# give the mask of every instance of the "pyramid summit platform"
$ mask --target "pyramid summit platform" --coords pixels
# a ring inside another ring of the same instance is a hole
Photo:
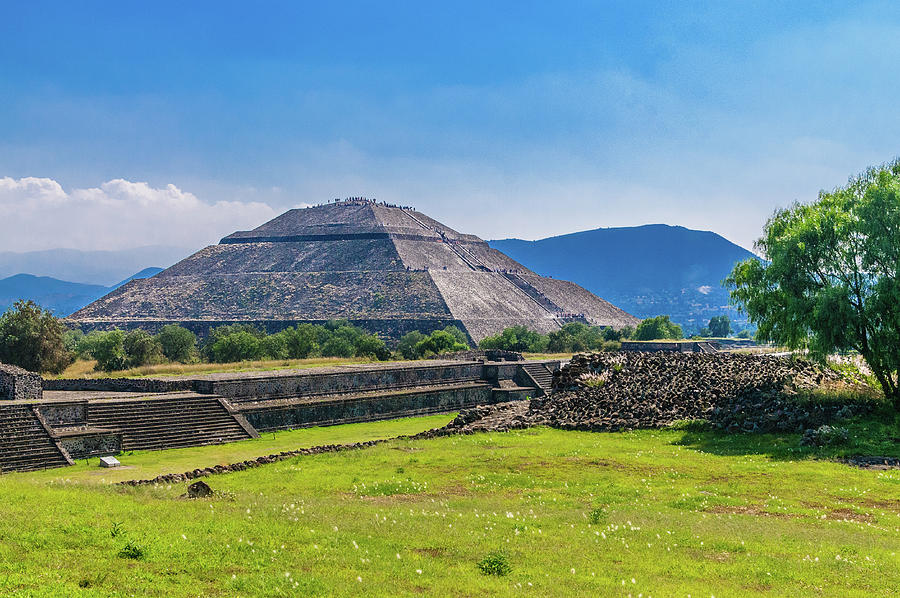
[[[68,319],[87,328],[142,328],[152,331],[168,323],[178,323],[201,334],[218,325],[238,322],[255,324],[270,332],[301,322],[319,323],[342,318],[391,340],[413,330],[427,332],[453,324],[465,330],[474,342],[518,324],[547,334],[571,320],[618,328],[637,325],[638,319],[573,283],[539,276],[476,237],[456,231],[410,208],[354,198],[286,212],[251,231],[237,231],[150,278],[132,281],[71,315]]]

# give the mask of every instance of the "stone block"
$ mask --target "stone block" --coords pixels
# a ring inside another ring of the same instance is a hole
[[[38,400],[42,398],[42,379],[40,375],[15,366],[4,364],[0,364],[0,400]]]
[[[114,457],[110,456],[100,457],[100,467],[107,468],[112,468],[120,466],[122,464]]]

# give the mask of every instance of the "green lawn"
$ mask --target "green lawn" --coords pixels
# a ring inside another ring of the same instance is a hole
[[[187,485],[129,488],[102,483],[119,477],[145,477],[326,442],[346,442],[414,432],[444,423],[450,416],[302,430],[226,446],[125,455],[122,462],[137,469],[99,474],[93,466],[0,477],[0,591],[3,595],[324,596],[386,595],[731,596],[762,595],[893,596],[900,585],[900,471],[867,471],[816,458],[793,436],[748,436],[671,430],[612,433],[572,432],[544,429],[421,440],[397,440],[363,450],[299,457],[247,471],[205,478],[219,495],[194,501],[179,498]],[[861,422],[853,426],[859,449],[897,454],[896,426]],[[506,576],[484,576],[476,566],[487,554],[501,551],[512,569]],[[128,543],[144,556],[135,559],[117,556]]]

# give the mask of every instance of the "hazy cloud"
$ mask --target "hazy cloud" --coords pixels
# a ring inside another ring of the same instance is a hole
[[[24,251],[63,247],[83,249],[118,249],[148,245],[166,245],[197,247],[214,242],[235,230],[253,228],[276,215],[275,209],[264,203],[232,201],[206,202],[172,184],[157,189],[146,183],[116,179],[105,182],[98,187],[66,190],[55,179],[27,177],[17,179],[3,176],[0,180],[0,236],[5,250]]]

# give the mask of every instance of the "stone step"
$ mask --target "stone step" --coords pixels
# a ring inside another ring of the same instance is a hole
[[[25,471],[68,465],[66,459],[57,447],[32,410],[30,406],[16,405],[0,405],[0,472]]]
[[[222,443],[249,438],[248,434],[216,397],[204,396],[185,396],[169,399],[137,399],[130,401],[100,402],[89,402],[87,413],[87,423],[92,426],[121,430],[123,450],[152,450]]]

